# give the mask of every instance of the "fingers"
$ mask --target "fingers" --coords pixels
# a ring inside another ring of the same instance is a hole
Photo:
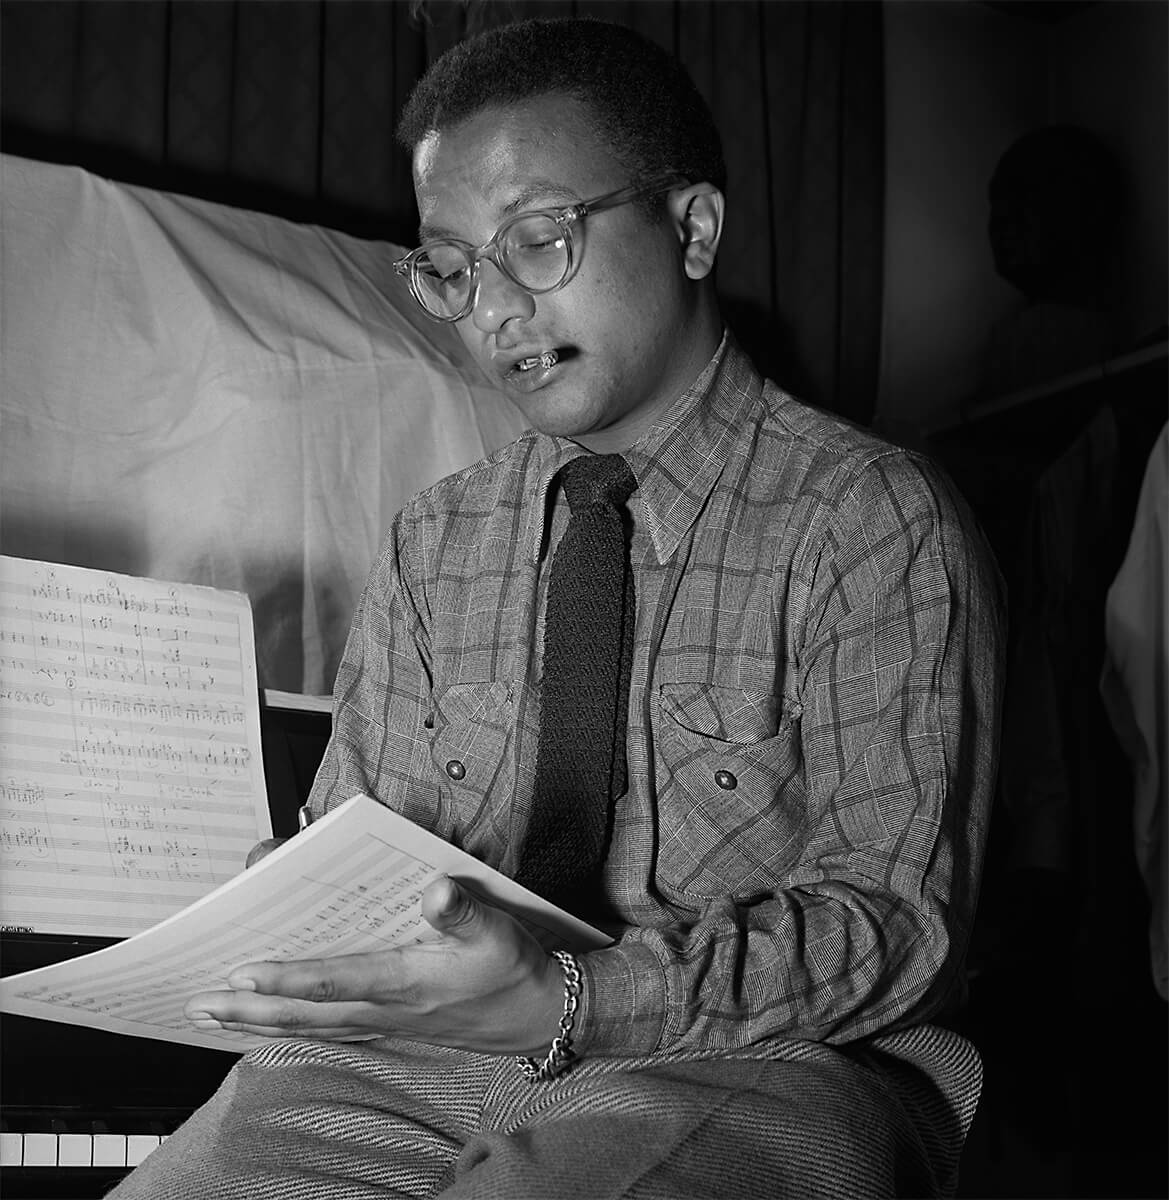
[[[185,1007],[184,1014],[199,1030],[206,1031],[225,1029],[274,1037],[313,1037],[354,1040],[378,1035],[371,1030],[366,1005],[353,1003],[322,1004],[244,992],[221,991],[201,994],[192,998]]]
[[[384,1035],[354,1026],[329,1026],[325,1025],[277,1026],[234,1021],[222,1021],[204,1017],[192,1020],[192,1024],[201,1032],[212,1032],[226,1030],[273,1038],[312,1038],[324,1040],[356,1042],[370,1040]]]
[[[247,964],[233,970],[227,979],[228,986],[238,992],[256,992],[267,995],[301,999],[321,1004],[339,1001],[376,1000],[393,981],[392,964],[398,952],[392,949],[384,952],[339,956],[327,959]]]
[[[485,1010],[488,1000],[515,989],[517,976],[525,976],[525,951],[533,948],[541,965],[547,957],[513,919],[479,900],[470,890],[442,876],[425,888],[422,898],[423,923],[418,924],[414,943],[369,953],[336,956],[326,959],[244,963],[227,976],[226,989],[200,993],[189,1000],[185,1015],[201,1030],[229,1029],[270,1037],[302,1036],[350,1040],[395,1032],[402,1036],[422,1035],[445,1044],[462,1036],[471,1015]]]
[[[268,1025],[238,1021],[222,1021],[209,1017],[197,1015],[190,1020],[199,1032],[217,1032],[223,1030],[246,1033],[271,1038],[316,1038],[330,1040],[368,1040],[379,1035],[348,1026],[339,1027],[302,1025],[294,1026]]]

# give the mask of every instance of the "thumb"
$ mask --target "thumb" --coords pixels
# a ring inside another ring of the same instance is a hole
[[[447,876],[440,876],[427,886],[422,895],[422,913],[425,920],[436,930],[445,934],[464,937],[472,933],[478,922],[481,910],[479,902],[471,893]]]

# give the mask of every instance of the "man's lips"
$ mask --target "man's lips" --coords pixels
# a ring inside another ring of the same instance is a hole
[[[523,351],[510,350],[507,354],[497,351],[492,355],[495,370],[506,384],[528,389],[546,381],[558,366],[573,355],[566,347],[533,347]]]
[[[500,375],[506,375],[514,371],[534,368],[541,365],[553,365],[560,355],[558,350],[546,345],[523,348],[498,349],[491,352],[491,357],[494,368]]]

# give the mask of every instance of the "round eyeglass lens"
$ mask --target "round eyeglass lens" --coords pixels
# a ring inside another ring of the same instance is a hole
[[[451,317],[463,308],[467,300],[471,283],[473,259],[467,247],[455,243],[435,242],[428,246],[426,253],[419,256],[415,262],[413,277],[419,298],[430,312],[440,317]]]
[[[570,268],[570,253],[567,237],[561,225],[551,217],[536,214],[520,217],[507,225],[499,240],[500,255],[507,271],[519,285],[533,292],[551,291],[562,283]]]

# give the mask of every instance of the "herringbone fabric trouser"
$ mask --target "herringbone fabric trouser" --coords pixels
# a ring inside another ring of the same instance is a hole
[[[450,1200],[617,1200],[761,1200],[939,1195],[950,1191],[969,1114],[957,1113],[924,1073],[877,1053],[848,1054],[818,1043],[777,1043],[770,1058],[746,1060],[681,1054],[646,1060],[589,1059],[551,1083],[533,1085],[521,1078],[512,1060],[399,1043],[349,1045],[302,1041],[277,1042],[245,1057],[210,1101],[110,1195],[118,1200],[380,1200],[440,1196]],[[970,1050],[961,1067],[977,1085],[977,1054]]]

